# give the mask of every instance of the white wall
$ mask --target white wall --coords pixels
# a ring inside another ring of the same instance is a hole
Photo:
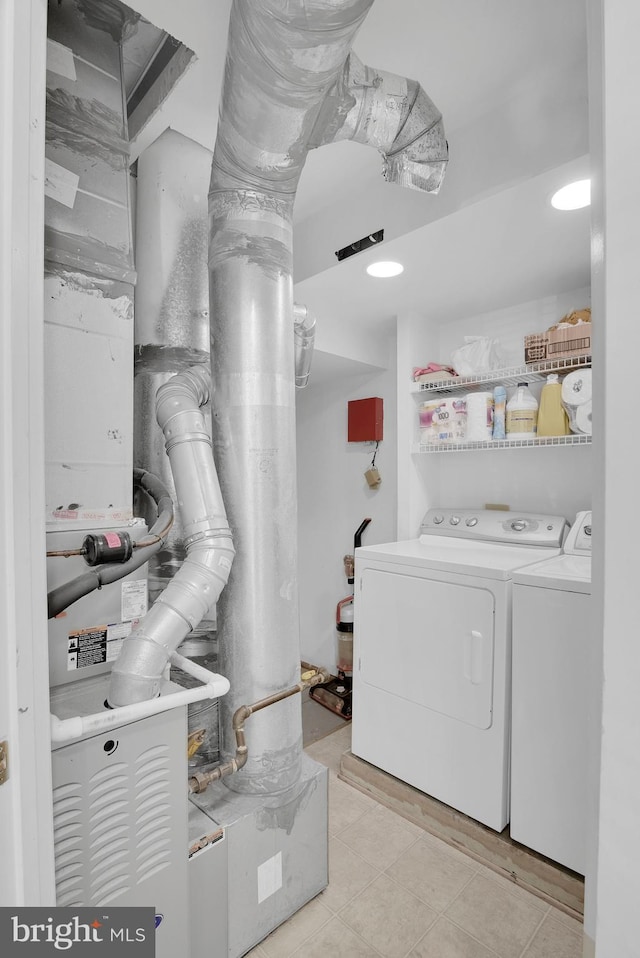
[[[635,958],[638,954],[637,912],[640,899],[640,725],[639,710],[640,667],[638,562],[635,554],[634,531],[638,484],[633,426],[638,384],[633,362],[640,353],[640,330],[636,307],[640,299],[640,183],[637,173],[637,159],[640,148],[640,127],[633,115],[634,92],[640,86],[640,65],[637,55],[637,38],[640,33],[640,6],[620,0],[590,0],[592,55],[592,137],[596,163],[594,171],[593,295],[594,310],[601,321],[597,343],[606,351],[594,372],[596,393],[595,424],[602,429],[603,439],[596,444],[594,526],[602,531],[594,555],[594,591],[598,622],[603,628],[602,748],[597,883],[588,880],[585,930],[589,936],[596,928],[596,958]]]
[[[298,527],[299,531],[299,589],[302,658],[312,664],[325,666],[335,673],[336,656],[335,615],[337,602],[351,591],[344,574],[343,555],[353,553],[353,535],[365,517],[373,519],[363,535],[363,545],[395,540],[396,534],[395,518],[397,505],[395,368],[366,375],[344,371],[340,377],[313,384],[313,375],[309,386],[297,393]],[[382,485],[376,490],[370,490],[363,475],[371,461],[375,445],[347,442],[347,401],[377,396],[384,399],[384,437],[379,446],[375,462],[382,476]]]
[[[402,422],[403,435],[399,439],[400,487],[398,524],[400,537],[415,535],[425,509],[432,505],[482,507],[488,503],[506,504],[513,510],[563,515],[571,522],[579,510],[591,508],[593,451],[591,446],[549,447],[411,455],[408,450],[417,437],[419,395],[409,393],[412,368],[433,361],[451,365],[453,351],[463,344],[465,335],[481,335],[495,340],[502,354],[505,366],[517,366],[523,363],[523,338],[528,333],[545,330],[569,311],[590,305],[590,289],[582,288],[440,325],[416,314],[399,317],[398,402],[401,418],[411,419],[411,428]],[[531,389],[538,397],[543,383],[532,384]]]

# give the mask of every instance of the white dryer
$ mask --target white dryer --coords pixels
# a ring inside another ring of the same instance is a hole
[[[484,510],[429,509],[417,539],[358,548],[355,553],[355,593],[352,753],[499,832],[508,823],[511,656],[511,572],[527,563],[559,554],[567,525],[563,517]]]
[[[590,704],[596,694],[597,663],[592,616],[591,589],[591,512],[580,512],[572,526],[561,555],[513,572],[513,656],[511,838],[578,872],[585,874],[589,783]]]

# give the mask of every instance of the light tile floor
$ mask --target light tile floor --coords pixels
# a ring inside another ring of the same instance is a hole
[[[345,726],[306,748],[308,755],[329,767],[329,887],[250,952],[251,958],[451,958],[582,958],[582,929],[579,922],[428,833],[337,778],[340,757],[350,746],[350,725]]]

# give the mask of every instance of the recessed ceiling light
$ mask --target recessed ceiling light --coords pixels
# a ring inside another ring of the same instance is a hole
[[[570,210],[579,209],[590,205],[590,179],[584,179],[569,184],[556,192],[551,199],[551,203],[554,208],[561,210]]]
[[[389,261],[378,261],[369,265],[366,270],[370,276],[381,278],[387,278],[396,276],[403,272],[404,268],[403,265],[397,262]]]

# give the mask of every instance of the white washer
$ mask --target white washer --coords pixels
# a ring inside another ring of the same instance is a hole
[[[508,822],[509,794],[509,742],[511,643],[511,571],[529,562],[559,554],[567,524],[563,517],[484,510],[430,509],[424,518],[419,539],[358,548],[355,553],[355,598],[352,751],[356,755],[499,832]]]
[[[568,536],[563,555],[527,567],[513,573],[513,653],[511,838],[578,872],[585,874],[587,822],[589,711],[595,665],[591,594],[591,512],[579,512]]]

